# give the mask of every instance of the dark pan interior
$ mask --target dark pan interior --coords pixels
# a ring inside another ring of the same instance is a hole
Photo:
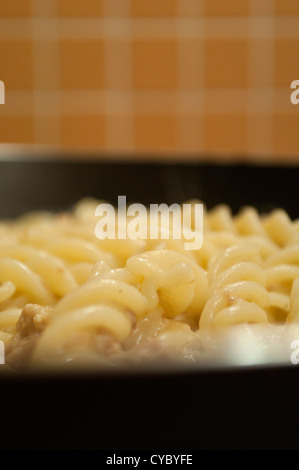
[[[0,442],[0,449],[97,449],[101,450],[140,449],[160,450],[229,449],[299,449],[299,406],[297,396],[299,381],[299,369],[294,366],[264,366],[217,370],[185,371],[172,371],[167,374],[142,373],[62,377],[38,376],[0,377],[0,385],[2,404]],[[211,207],[219,203],[228,203],[235,212],[244,205],[253,205],[261,211],[267,211],[275,207],[283,207],[293,217],[299,217],[297,197],[299,171],[298,167],[239,165],[141,163],[58,161],[0,161],[0,217],[13,217],[31,209],[66,210],[81,197],[92,196],[117,203],[117,195],[126,195],[128,202],[137,201],[146,204],[160,202],[172,203],[198,197]]]
[[[117,204],[117,195],[126,195],[128,203],[135,201],[145,204],[164,202],[168,203],[181,202],[191,198],[200,198],[209,208],[219,203],[225,203],[231,206],[234,212],[246,205],[253,205],[261,211],[267,211],[277,207],[284,207],[292,217],[299,217],[297,200],[299,172],[299,167],[243,165],[226,165],[202,163],[153,163],[147,162],[140,164],[132,162],[82,161],[34,160],[36,161],[0,161],[0,217],[13,217],[29,210],[36,209],[60,210],[68,208],[82,197],[92,196]]]

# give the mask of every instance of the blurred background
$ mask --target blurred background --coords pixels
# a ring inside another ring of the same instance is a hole
[[[187,154],[196,158],[200,155],[217,155],[221,158],[299,159],[299,107],[290,103],[290,85],[293,80],[299,80],[299,0],[38,0],[0,1],[0,79],[6,84],[5,105],[0,105],[0,142],[38,144],[91,149],[102,152],[146,153]]]

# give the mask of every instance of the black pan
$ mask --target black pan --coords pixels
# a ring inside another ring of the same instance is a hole
[[[95,449],[102,450],[147,449],[151,450],[256,449],[299,449],[299,407],[297,393],[299,386],[299,365],[264,365],[260,366],[228,367],[197,370],[144,371],[119,373],[67,376],[0,376],[1,416],[0,449]],[[117,195],[126,195],[128,202],[137,201],[146,204],[158,202],[181,202],[194,197],[201,198],[209,208],[219,203],[229,204],[235,213],[243,205],[253,205],[261,211],[267,211],[275,207],[283,207],[293,217],[299,217],[298,192],[299,168],[295,166],[220,165],[203,163],[126,163],[119,161],[52,161],[44,160],[0,161],[0,217],[13,217],[32,209],[45,209],[56,210],[67,209],[81,197],[92,196],[117,204]]]

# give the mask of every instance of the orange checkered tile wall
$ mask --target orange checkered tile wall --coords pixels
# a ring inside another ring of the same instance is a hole
[[[186,153],[197,155],[218,155],[222,158],[238,156],[281,159],[286,158],[299,159],[299,107],[290,103],[290,82],[299,79],[299,0],[24,0],[12,1],[0,0],[0,78],[5,84],[5,104],[0,106],[0,142],[31,143],[71,147],[86,147],[105,151]]]

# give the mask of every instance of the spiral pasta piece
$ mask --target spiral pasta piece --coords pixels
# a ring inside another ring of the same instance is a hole
[[[41,304],[42,305],[52,305],[54,302],[54,297],[44,286],[40,278],[23,263],[13,259],[5,258],[0,261],[0,282],[4,283],[8,281],[14,284],[17,290],[26,293],[31,300]]]
[[[206,299],[208,284],[204,270],[200,267],[192,260],[179,253],[168,250],[154,250],[141,255],[130,258],[127,262],[127,268],[134,273],[138,273],[142,274],[144,278],[144,282],[147,282],[148,289],[152,288],[152,290],[157,292],[160,302],[164,309],[166,316],[173,317],[181,313],[200,315],[202,309]]]
[[[55,356],[56,352],[61,353],[67,342],[72,335],[86,331],[91,331],[91,333],[98,334],[103,331],[109,333],[114,337],[116,341],[122,342],[128,337],[131,331],[131,323],[129,318],[125,316],[122,312],[115,308],[103,304],[101,305],[91,305],[80,309],[74,310],[68,315],[63,315],[58,318],[48,326],[37,345],[32,358],[33,364],[40,365],[46,356],[46,362],[52,354],[51,360],[55,360]]]
[[[70,311],[76,308],[95,304],[99,304],[103,302],[113,302],[133,311],[137,316],[141,316],[145,310],[145,300],[140,292],[135,288],[129,284],[111,279],[104,279],[98,280],[96,279],[88,282],[63,298],[56,306],[53,312],[53,317],[65,314]]]

